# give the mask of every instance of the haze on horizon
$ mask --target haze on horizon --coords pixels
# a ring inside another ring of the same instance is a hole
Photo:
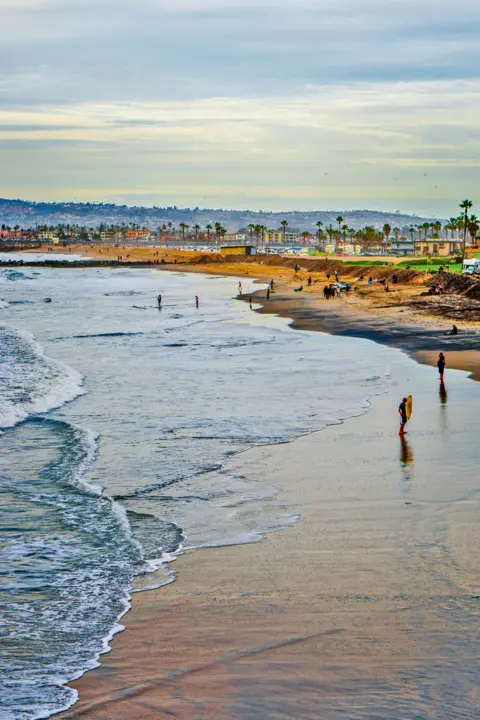
[[[344,209],[367,208],[448,216],[456,213],[458,202],[465,197],[480,201],[480,45],[480,5],[474,0],[313,0],[179,0],[173,5],[167,0],[0,0],[0,22],[2,30],[0,93],[0,196],[44,200],[104,201],[131,204],[270,209]]]

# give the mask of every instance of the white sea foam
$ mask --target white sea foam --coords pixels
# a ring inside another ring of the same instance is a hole
[[[2,323],[0,327],[0,348],[1,352],[0,373],[0,428],[11,427],[31,416],[47,412],[71,401],[86,391],[82,388],[83,380],[81,374],[64,364],[46,357],[44,350],[31,333]]]

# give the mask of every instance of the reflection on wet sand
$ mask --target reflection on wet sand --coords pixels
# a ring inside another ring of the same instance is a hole
[[[444,405],[447,403],[448,396],[446,388],[444,382],[440,382],[439,394],[440,398],[441,404]]]
[[[411,465],[413,462],[413,453],[404,435],[400,435],[400,442],[401,446],[400,461],[404,467]]]

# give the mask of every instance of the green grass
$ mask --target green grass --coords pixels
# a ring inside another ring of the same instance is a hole
[[[385,261],[375,260],[361,260],[357,261],[337,261],[345,265],[352,266],[387,266],[391,263]]]
[[[451,272],[457,273],[461,272],[462,267],[462,263],[446,263],[445,260],[441,261],[436,258],[431,261],[427,261],[426,259],[416,259],[403,261],[395,266],[402,269],[404,269],[408,267],[413,270],[419,272],[426,272],[430,271],[437,272],[439,267],[443,267]]]
[[[417,272],[429,272],[427,271],[437,272],[439,267],[443,266],[451,272],[460,273],[462,268],[461,263],[447,262],[448,258],[444,258],[434,257],[430,258],[420,257],[412,257],[391,265],[392,273],[396,269],[406,269],[407,267]],[[344,260],[326,253],[316,253],[311,257],[328,257],[332,262],[349,266],[356,266],[360,267],[375,266],[385,267],[391,264],[387,261],[370,259],[366,258],[361,260]]]

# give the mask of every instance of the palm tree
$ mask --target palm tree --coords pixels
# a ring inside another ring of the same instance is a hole
[[[387,243],[389,242],[389,238],[392,231],[392,230],[391,226],[387,223],[383,225],[383,231],[385,238],[385,242]]]
[[[463,231],[462,254],[462,262],[465,256],[466,236],[469,221],[468,214],[473,205],[472,201],[467,199],[463,201],[459,206],[461,210],[463,210]]]
[[[198,234],[200,230],[200,225],[196,224],[194,225],[195,237],[195,241],[197,244],[198,240]]]
[[[451,232],[451,238],[453,241],[454,236],[454,233],[457,229],[457,218],[452,217],[452,218],[449,219],[449,223],[450,227],[449,228]]]
[[[324,223],[322,221],[318,221],[317,223],[316,221],[316,227],[318,228],[317,233],[317,237],[321,231],[324,232],[322,231],[323,225]]]
[[[301,234],[302,239],[303,237],[303,243],[306,244],[306,241],[309,236],[310,238],[310,233],[308,231],[303,231]]]
[[[415,231],[416,231],[414,226],[412,226],[409,228],[409,232],[411,237],[412,242],[414,242]]]
[[[439,239],[441,230],[442,228],[442,223],[437,220],[431,224],[433,232],[433,236],[435,239]]]
[[[283,238],[284,246],[286,243],[286,234],[288,225],[288,221],[286,220],[282,220],[281,223],[283,230]]]
[[[476,215],[472,214],[469,219],[468,230],[471,237],[472,243],[474,246],[478,231],[480,227],[480,222]]]
[[[263,225],[260,225],[261,236],[262,244],[263,246],[265,243],[265,233],[268,231],[267,226]]]
[[[327,233],[330,243],[330,244],[334,244],[333,241],[333,239],[335,232],[331,224],[327,227],[326,232]],[[334,252],[336,248],[334,246]]]
[[[208,224],[206,225],[207,237],[207,241],[210,242],[210,240],[211,230],[213,229],[212,225]]]
[[[342,216],[338,216],[336,219],[336,221],[338,224],[338,229],[341,234],[341,228],[343,221],[344,223],[344,219]]]
[[[221,225],[222,224],[218,222],[216,223],[215,224],[215,232],[216,242],[218,246],[218,242],[219,238],[224,238],[227,231],[226,228]]]
[[[432,236],[433,232],[431,234],[430,231],[432,230],[432,223],[426,222],[424,223],[425,235],[425,239],[428,239],[430,233],[430,237]]]
[[[185,238],[185,232],[189,227],[190,226],[182,222],[180,225],[182,240],[186,239]]]

